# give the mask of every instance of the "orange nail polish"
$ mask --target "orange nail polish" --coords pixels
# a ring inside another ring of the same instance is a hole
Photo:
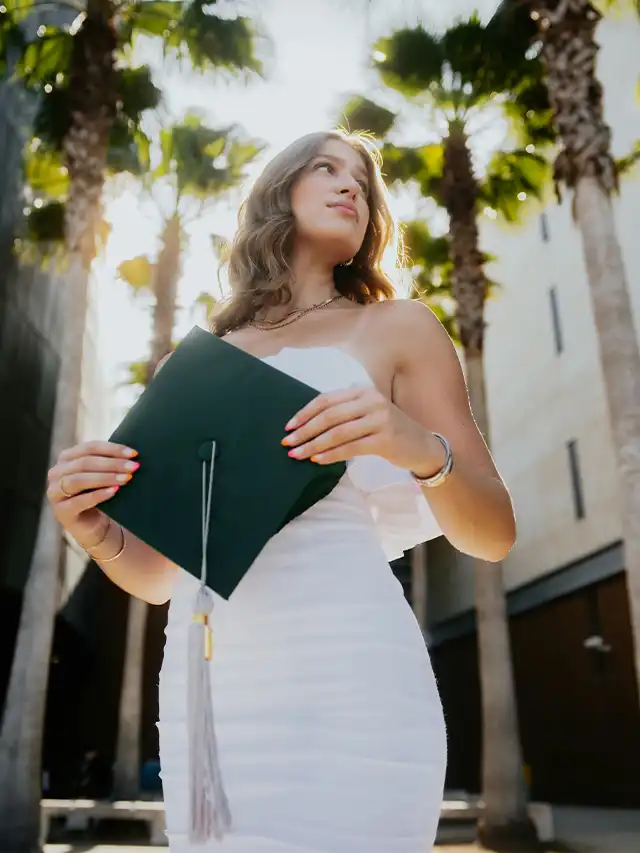
[[[290,438],[286,437],[281,441],[281,444],[284,446],[288,446],[289,444],[289,439]]]

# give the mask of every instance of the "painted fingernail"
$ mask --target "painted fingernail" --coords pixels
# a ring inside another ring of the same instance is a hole
[[[290,450],[288,454],[289,457],[293,457],[296,458],[300,455],[301,451],[299,448],[295,448],[291,450]]]
[[[118,491],[120,487],[118,486],[113,486],[109,488],[108,487],[107,492],[110,494],[114,494]]]
[[[290,444],[290,440],[289,437],[284,437],[286,438],[282,439],[281,444],[284,446],[286,446]]]
[[[116,476],[116,480],[120,483],[126,483],[130,480],[132,479],[132,474],[128,473],[130,474],[119,474]]]
[[[138,462],[129,461],[124,464],[124,469],[128,471],[133,471],[137,470],[140,466],[140,463]]]
[[[134,449],[130,448],[125,448],[123,451],[123,455],[131,457],[134,457],[138,455],[138,451]]]
[[[295,418],[292,418],[285,426],[285,430],[290,430],[295,428],[297,422]]]

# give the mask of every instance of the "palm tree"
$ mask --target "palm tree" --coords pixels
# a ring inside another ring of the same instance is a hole
[[[383,82],[421,109],[422,117],[431,113],[438,137],[435,142],[415,148],[399,147],[388,142],[383,145],[384,168],[388,182],[414,182],[423,196],[432,198],[448,213],[451,293],[455,303],[455,323],[463,353],[472,408],[481,432],[489,442],[489,424],[484,377],[485,306],[489,285],[485,269],[486,258],[479,246],[478,223],[481,212],[513,222],[517,220],[529,197],[539,195],[547,174],[546,162],[532,146],[496,151],[480,176],[473,163],[472,138],[481,116],[514,115],[521,100],[538,101],[540,69],[536,61],[522,58],[509,64],[513,51],[493,40],[493,33],[474,16],[436,36],[421,28],[400,30],[375,44],[374,60]],[[537,834],[527,811],[502,566],[476,561],[476,593],[483,729],[482,781],[484,807],[478,828],[478,840],[487,848],[508,849],[533,843]],[[348,125],[386,138],[396,123],[397,115],[364,98],[353,98],[344,111]],[[541,120],[538,129],[540,139],[549,134]]]
[[[186,246],[188,225],[202,216],[207,210],[246,178],[246,168],[260,152],[260,146],[253,141],[243,139],[237,128],[216,129],[208,126],[195,116],[187,116],[183,122],[162,131],[160,135],[161,158],[158,166],[143,179],[151,196],[157,190],[162,191],[164,205],[170,197],[169,209],[162,212],[163,224],[157,262],[143,255],[121,263],[118,276],[128,283],[136,294],[147,293],[153,296],[153,329],[150,357],[142,367],[135,365],[131,376],[146,385],[151,381],[160,359],[173,349],[173,337],[178,309],[177,296],[182,257]],[[138,599],[130,598],[120,704],[113,793],[116,798],[133,798],[138,795],[140,766],[140,739],[145,636],[147,605]]]
[[[68,270],[64,290],[64,324],[59,378],[50,452],[52,464],[63,448],[75,442],[80,386],[83,336],[86,312],[88,271],[95,253],[95,234],[101,218],[101,199],[111,139],[123,130],[135,137],[135,122],[124,110],[123,91],[136,75],[126,62],[134,33],[162,36],[169,50],[188,57],[198,68],[260,69],[253,54],[254,36],[247,18],[220,18],[213,2],[113,2],[109,0],[87,0],[70,28],[40,26],[32,39],[25,34],[24,21],[29,14],[43,9],[73,9],[72,0],[40,4],[25,1],[0,6],[0,70],[12,66],[23,85],[36,93],[40,101],[36,124],[37,135],[60,155],[69,180],[64,226]],[[0,849],[33,851],[38,845],[42,733],[53,627],[58,597],[58,568],[62,554],[62,538],[48,503],[44,500],[23,605],[0,735]],[[147,106],[156,106],[159,92],[150,84],[147,88]]]
[[[581,236],[614,445],[620,479],[623,535],[637,678],[640,686],[640,468],[640,354],[625,265],[614,218],[613,201],[619,190],[619,175],[638,161],[639,147],[628,157],[616,162],[611,154],[611,132],[603,117],[604,92],[596,73],[598,46],[595,33],[602,14],[587,0],[532,0],[512,11],[510,3],[503,3],[494,22],[525,52],[533,40],[539,47],[559,145],[554,167],[554,177],[559,199],[563,187],[573,193],[573,215]]]

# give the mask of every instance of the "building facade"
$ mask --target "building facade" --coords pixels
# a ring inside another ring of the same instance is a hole
[[[640,778],[636,772],[640,747],[640,709],[633,660],[621,532],[621,512],[617,474],[580,235],[572,220],[570,196],[560,206],[552,200],[522,225],[509,230],[488,219],[482,229],[483,248],[498,258],[489,273],[502,287],[487,310],[486,363],[492,449],[500,471],[511,490],[518,521],[518,542],[503,566],[511,623],[514,667],[526,772],[535,798],[555,802],[640,806]],[[451,756],[448,784],[453,787],[479,790],[480,718],[474,607],[474,564],[438,539],[427,548],[427,630],[449,723]],[[606,19],[597,30],[601,50],[598,73],[605,90],[606,119],[612,127],[614,156],[626,155],[640,138],[640,108],[635,87],[640,76],[640,25],[633,16]],[[639,175],[624,179],[615,212],[640,331]]]

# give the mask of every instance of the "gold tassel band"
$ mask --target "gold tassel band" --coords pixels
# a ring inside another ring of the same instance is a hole
[[[209,616],[206,614],[199,613],[193,615],[192,620],[194,622],[203,624],[204,628],[203,640],[204,644],[204,659],[207,661],[211,661],[213,654],[213,642],[212,631],[209,625]]]

